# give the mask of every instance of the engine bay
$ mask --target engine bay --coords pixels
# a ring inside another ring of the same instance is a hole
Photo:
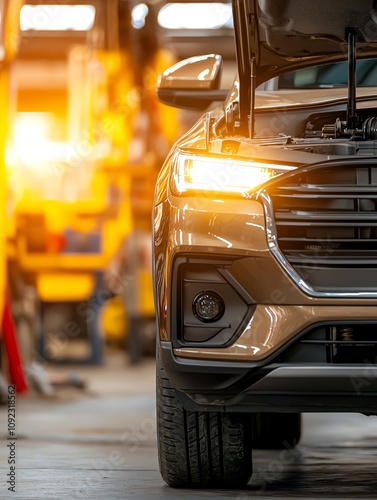
[[[318,105],[317,112],[312,112],[306,116],[302,114],[302,106],[298,105],[292,114],[288,107],[283,113],[276,112],[275,117],[272,121],[270,116],[262,117],[263,112],[255,114],[261,118],[260,123],[262,130],[267,130],[270,124],[280,120],[282,126],[277,135],[286,138],[286,148],[299,149],[309,153],[332,155],[375,155],[377,143],[377,115],[376,102],[377,96],[372,93],[357,109],[356,86],[356,52],[357,42],[360,38],[360,34],[357,28],[347,28],[348,36],[348,95],[347,102],[343,104],[329,102],[324,110],[323,103]],[[292,129],[291,124],[295,124]]]

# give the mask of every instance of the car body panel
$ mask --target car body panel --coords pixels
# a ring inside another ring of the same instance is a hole
[[[377,321],[377,305],[367,306],[342,305],[338,306],[330,305],[287,305],[284,299],[283,290],[275,289],[270,292],[276,303],[282,301],[281,305],[258,304],[255,312],[247,326],[235,343],[228,347],[216,349],[196,348],[174,348],[174,355],[181,358],[230,361],[260,361],[269,357],[300,333],[313,325],[339,321],[340,317],[345,321],[350,320]]]

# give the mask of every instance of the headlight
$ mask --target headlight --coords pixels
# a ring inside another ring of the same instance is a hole
[[[295,169],[297,167],[263,163],[252,161],[242,161],[232,160],[214,157],[201,157],[191,155],[177,154],[174,173],[174,181],[175,187],[179,194],[183,193],[189,190],[196,190],[213,192],[240,193],[246,192],[257,187],[270,179],[287,171]]]

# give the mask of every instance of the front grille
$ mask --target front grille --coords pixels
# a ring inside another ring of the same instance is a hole
[[[328,164],[301,172],[273,185],[268,194],[272,202],[278,247],[288,261],[305,282],[315,290],[324,291],[377,291],[377,166],[368,164],[360,165]]]
[[[375,365],[377,358],[377,325],[373,323],[358,324],[353,323],[345,324],[331,325],[313,328],[285,351],[278,357],[277,361],[281,363],[296,364],[294,363],[316,364],[320,363],[333,364],[356,364]]]

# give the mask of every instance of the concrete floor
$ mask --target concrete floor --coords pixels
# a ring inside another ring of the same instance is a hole
[[[17,463],[16,494],[7,490],[6,475],[9,471],[6,435],[6,412],[4,406],[0,410],[0,499],[114,499],[157,500],[181,497],[194,499],[213,498],[244,500],[254,498],[377,498],[377,419],[356,415],[305,415],[303,437],[297,450],[283,453],[258,451],[254,453],[254,476],[247,488],[238,491],[174,490],[167,487],[160,478],[156,452],[154,394],[154,360],[147,360],[137,367],[128,367],[122,354],[114,352],[107,356],[105,365],[101,367],[48,367],[48,372],[58,375],[70,371],[78,372],[87,382],[87,389],[59,388],[55,398],[45,399],[34,393],[17,398]]]

